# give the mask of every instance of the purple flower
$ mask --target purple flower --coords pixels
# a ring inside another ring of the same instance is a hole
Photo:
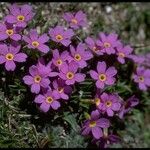
[[[150,85],[150,69],[146,69],[143,67],[137,67],[136,72],[138,74],[134,74],[133,76],[134,82],[138,83],[139,88],[142,90],[146,91],[147,89]]]
[[[16,67],[15,61],[16,62],[25,62],[27,57],[27,55],[23,53],[20,52],[19,54],[19,51],[21,46],[13,47],[11,44],[8,48],[7,45],[3,44],[1,44],[0,47],[0,64],[1,64],[5,63],[5,67],[7,71],[14,71]]]
[[[100,98],[101,102],[101,103],[102,104],[97,106],[100,111],[105,112],[106,112],[108,116],[113,116],[115,111],[119,111],[121,106],[121,104],[119,100],[119,97],[115,94],[111,94],[103,93]]]
[[[92,131],[93,138],[94,137],[96,139],[98,139],[103,136],[103,133],[101,128],[108,128],[110,125],[110,123],[108,119],[104,118],[100,118],[100,115],[98,110],[93,111],[91,112],[91,116],[90,119],[86,120],[83,125],[82,128],[81,132],[82,132],[81,134],[85,136],[89,135]]]
[[[67,47],[71,42],[71,39],[74,34],[73,30],[71,29],[69,29],[65,30],[63,26],[56,26],[55,28],[51,28],[49,31],[49,34],[52,40],[58,43],[60,43]]]
[[[125,58],[130,58],[131,55],[130,54],[132,53],[133,49],[128,45],[127,45],[123,47],[122,43],[120,46],[116,48],[117,52],[116,53],[118,57],[119,58],[117,58],[120,63],[123,64],[125,63]]]
[[[1,41],[5,40],[9,38],[13,40],[17,41],[21,40],[21,35],[18,34],[16,28],[12,27],[14,26],[7,25],[3,23],[0,23],[0,34],[1,32],[0,37],[0,41]]]
[[[117,143],[121,141],[120,137],[116,135],[112,134],[106,135],[104,134],[101,138],[97,140],[98,139],[94,139],[93,138],[92,143],[94,143],[100,148],[106,148],[109,147],[107,146],[111,144],[112,145],[113,143]]]
[[[133,54],[128,57],[133,60],[133,62],[140,65],[145,61],[145,57],[141,55],[135,55]]]
[[[31,29],[29,35],[30,36],[23,36],[23,40],[28,43],[27,47],[33,49],[37,49],[42,52],[45,53],[47,53],[49,51],[49,47],[46,45],[44,44],[49,40],[49,36],[48,38],[47,34],[42,34],[44,35],[39,36],[36,29]]]
[[[83,68],[87,66],[87,65],[86,61],[91,59],[93,56],[89,51],[85,51],[85,45],[81,43],[79,43],[75,51],[75,48],[72,46],[70,46],[71,55],[72,55],[74,61],[78,63],[79,67],[79,68]]]
[[[60,99],[68,100],[69,98],[68,93],[69,95],[72,91],[72,90],[71,86],[66,85],[64,80],[63,80],[59,78],[59,79],[53,81],[53,85],[54,89],[53,91],[55,96],[59,99],[62,98]]]
[[[72,61],[67,65],[68,64],[64,64],[60,71],[59,76],[61,78],[66,81],[64,82],[68,85],[74,84],[76,82],[80,82],[84,81],[85,77],[85,74],[79,73],[77,73],[78,68],[78,64],[76,62]]]
[[[17,27],[25,28],[26,27],[28,22],[31,20],[32,20],[32,19],[34,15],[32,11],[32,7],[28,5],[24,4],[26,5],[19,6],[15,4],[14,3],[11,7],[10,5],[9,11],[10,9],[10,15],[7,15],[4,20],[9,23],[11,24],[15,24],[16,28]]]
[[[27,75],[23,77],[24,83],[31,86],[31,92],[34,93],[38,94],[40,91],[41,87],[46,88],[48,88],[50,83],[50,81],[48,77],[52,77],[57,75],[57,73],[53,72],[51,72],[51,70],[49,66],[47,65],[48,66],[43,65],[40,63],[39,62],[37,66],[33,65],[29,68],[29,71],[30,75]]]
[[[118,115],[120,119],[123,119],[124,115],[125,114],[129,112],[132,108],[139,104],[139,99],[137,98],[133,95],[133,96],[129,98],[125,101],[123,102]]]
[[[95,80],[97,80],[96,83],[97,88],[103,89],[105,84],[108,85],[113,85],[115,81],[115,78],[112,76],[115,76],[117,73],[117,69],[116,71],[115,67],[109,67],[106,71],[106,64],[103,60],[103,62],[98,62],[97,69],[98,72],[97,72],[93,70],[90,71],[90,73],[91,77]]]
[[[102,47],[103,51],[105,51],[108,55],[113,54],[115,54],[115,48],[121,45],[121,43],[118,39],[118,35],[114,33],[112,33],[108,35],[104,34],[105,33],[100,33],[99,35],[100,39],[96,41],[96,44],[101,47]]]
[[[79,27],[83,27],[87,26],[87,21],[86,14],[81,11],[76,12],[78,13],[72,13],[68,12],[63,15],[63,18],[69,23],[70,27],[74,29],[78,29]]]
[[[43,95],[39,94],[38,97],[37,95],[34,101],[36,103],[41,104],[40,107],[41,110],[45,112],[46,112],[51,108],[55,110],[57,110],[60,106],[59,100],[58,102],[57,99],[59,98],[56,97],[53,91],[49,90],[48,89],[47,93],[46,93]]]
[[[70,62],[71,58],[71,56],[70,56],[68,51],[63,51],[60,55],[59,52],[56,48],[54,51],[53,49],[53,57],[52,61],[54,65],[58,67],[60,69],[65,62],[66,64],[66,61]]]
[[[91,51],[92,49],[92,52],[97,54],[98,55],[103,55],[104,51],[101,47],[97,45],[95,40],[93,38],[87,37],[85,40],[85,42],[89,48]]]

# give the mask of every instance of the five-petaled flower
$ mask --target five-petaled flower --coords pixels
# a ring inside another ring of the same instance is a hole
[[[101,47],[96,44],[96,40],[90,37],[87,37],[85,40],[85,42],[90,50],[95,54],[99,55],[103,55],[104,51],[102,48],[103,47]]]
[[[128,45],[127,45],[123,47],[122,43],[121,45],[119,45],[116,49],[116,53],[118,57],[117,58],[120,63],[123,64],[125,63],[125,58],[130,58],[131,57],[130,53],[131,54],[133,50],[133,48],[132,48]]]
[[[91,52],[87,51],[85,51],[85,45],[83,43],[79,43],[75,51],[75,48],[72,46],[70,46],[71,56],[72,54],[73,59],[71,59],[78,63],[79,67],[79,68],[83,68],[87,66],[87,62],[86,61],[91,59],[93,56]]]
[[[92,135],[93,135],[95,139],[98,139],[103,136],[103,133],[101,128],[108,128],[110,125],[110,123],[108,119],[104,118],[100,118],[100,114],[98,110],[93,111],[91,112],[91,116],[90,119],[86,120],[83,124],[81,132],[83,132],[80,134],[87,136],[85,135],[89,135],[92,131]]]
[[[108,35],[104,34],[105,33],[100,33],[99,36],[99,40],[96,41],[96,44],[101,47],[102,47],[102,50],[100,51],[102,51],[108,54],[108,55],[113,54],[115,54],[116,50],[114,49],[122,44],[121,43],[118,39],[118,35],[114,33],[112,33]]]
[[[59,78],[59,79],[53,81],[53,85],[54,89],[53,91],[55,96],[59,99],[61,99],[68,100],[69,98],[68,94],[71,94],[72,90],[71,86],[66,85],[64,80],[63,80]]]
[[[41,94],[37,95],[34,101],[36,103],[40,104],[40,109],[45,112],[46,112],[51,108],[55,110],[57,110],[60,106],[60,102],[56,99],[58,99],[54,93],[53,91],[49,90],[43,95]]]
[[[143,67],[137,67],[136,72],[138,74],[134,74],[133,76],[134,82],[138,83],[139,88],[142,90],[146,91],[149,86],[150,88],[150,69],[146,69]]]
[[[106,83],[106,85],[113,85],[116,79],[112,76],[115,76],[117,73],[117,69],[116,71],[115,67],[108,67],[110,68],[106,69],[106,64],[103,60],[103,62],[98,62],[97,67],[97,71],[99,72],[93,71],[95,70],[90,70],[90,74],[93,79],[96,80],[97,80],[96,83],[97,88],[103,89]]]
[[[25,62],[27,57],[27,55],[21,52],[18,51],[20,51],[20,47],[22,46],[13,47],[15,46],[10,45],[9,47],[5,44],[1,44],[0,47],[0,64],[1,64],[5,63],[5,67],[7,71],[14,71],[16,67],[15,61],[16,62]]]
[[[76,82],[80,82],[84,81],[85,77],[85,74],[79,73],[77,73],[78,68],[78,64],[74,61],[72,61],[67,65],[68,64],[64,64],[60,71],[59,76],[61,78],[64,80],[66,81],[64,82],[68,85],[71,85],[75,83]]]
[[[32,12],[32,8],[31,6],[26,4],[21,6],[19,6],[15,4],[14,4],[10,6],[9,11],[10,9],[10,14],[6,16],[4,20],[9,23],[12,24],[13,24],[17,27],[24,28],[26,27],[28,22],[33,19],[34,13]]]
[[[68,12],[63,15],[63,18],[69,23],[70,27],[74,29],[78,29],[79,27],[83,27],[87,26],[87,21],[86,14],[81,11],[76,12],[78,13],[72,13]]]
[[[49,51],[49,47],[45,44],[49,39],[50,38],[46,35],[48,34],[44,34],[40,36],[39,36],[36,29],[32,29],[31,31],[30,29],[29,36],[23,36],[23,40],[28,43],[27,47],[33,49],[37,49],[42,52],[45,53],[47,53]]]
[[[67,47],[71,43],[71,39],[74,34],[73,30],[71,29],[69,29],[65,30],[63,26],[56,26],[55,28],[51,28],[49,31],[49,34],[52,40],[58,43],[62,43],[61,44]]]
[[[114,114],[114,112],[119,111],[121,106],[121,103],[118,95],[114,94],[110,94],[104,93],[100,96],[101,104],[98,105],[97,108],[99,111],[103,113],[104,111],[104,113],[106,112],[108,116],[113,116]]]
[[[17,28],[15,28],[11,25],[10,24],[8,25],[9,24],[0,23],[0,41],[1,41],[5,40],[9,38],[15,41],[17,41],[21,40],[21,35],[17,33]]]

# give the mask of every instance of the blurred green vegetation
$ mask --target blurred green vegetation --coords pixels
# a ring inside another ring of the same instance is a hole
[[[0,65],[0,83],[1,81],[0,90],[0,148],[9,148],[16,147],[21,148],[38,147],[42,148],[53,147],[59,147],[63,148],[74,147],[81,148],[90,146],[88,138],[85,138],[80,135],[80,126],[82,121],[85,120],[86,115],[89,111],[91,105],[89,101],[91,98],[93,88],[91,81],[87,81],[82,84],[77,86],[78,91],[75,90],[69,102],[63,104],[59,112],[51,112],[47,114],[41,113],[33,102],[34,97],[26,86],[22,82],[22,78],[21,74],[25,73],[22,66],[20,71],[13,74],[7,74]],[[87,15],[89,22],[89,27],[83,29],[78,31],[81,39],[83,39],[88,35],[96,36],[100,31],[112,32],[114,31],[118,33],[124,43],[128,43],[138,48],[135,49],[136,53],[145,53],[150,52],[150,3],[33,3],[28,3],[32,5],[36,15],[34,20],[29,24],[29,28],[37,28],[42,33],[47,32],[49,28],[59,24],[66,25],[62,18],[62,13],[69,11],[74,11],[83,10]],[[137,147],[142,148],[146,148],[150,147],[150,120],[149,116],[150,112],[150,91],[144,92],[136,91],[140,98],[140,105],[128,114],[122,124],[114,127],[116,132],[122,137],[122,143],[112,145],[109,147],[114,147],[133,148]],[[124,81],[125,73],[119,80],[117,84],[113,87],[105,89],[108,91],[116,91],[124,98],[130,96],[136,87],[132,86]],[[8,13],[7,7],[9,3],[0,2],[0,19]],[[122,71],[128,69],[124,64]],[[8,87],[7,83],[10,83]]]

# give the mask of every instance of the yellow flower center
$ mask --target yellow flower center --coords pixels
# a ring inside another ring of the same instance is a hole
[[[105,81],[106,79],[106,75],[104,74],[100,74],[99,77],[100,82],[101,81]]]
[[[142,76],[139,77],[140,82],[144,82],[144,77]]]
[[[56,39],[60,41],[63,40],[63,36],[59,34],[56,36]]]
[[[70,72],[68,72],[66,76],[68,79],[72,79],[74,77],[74,73]]]
[[[25,17],[22,15],[18,15],[17,18],[18,21],[24,21]]]
[[[105,103],[107,107],[110,107],[112,104],[112,102],[110,101],[108,101]]]
[[[49,96],[46,98],[46,102],[49,104],[53,102],[53,98]]]
[[[14,56],[13,54],[9,53],[8,53],[5,58],[8,60],[13,60]]]
[[[61,93],[64,91],[64,88],[60,87],[58,87],[57,90],[60,94]]]
[[[57,65],[62,65],[62,63],[63,63],[61,59],[59,59],[56,61]]]
[[[39,46],[39,42],[35,41],[33,41],[32,44],[34,47],[38,47]]]
[[[95,127],[96,125],[96,121],[92,121],[89,123],[89,127]]]
[[[120,56],[118,57],[123,57],[124,59],[125,55],[125,54],[121,52],[117,54]]]
[[[105,48],[107,48],[111,47],[111,44],[107,42],[105,42],[104,45]]]
[[[81,59],[81,55],[79,54],[75,54],[74,58],[76,59],[74,60],[80,61]]]
[[[9,30],[6,30],[6,34],[10,36],[15,32],[11,29],[7,29]]]
[[[77,24],[78,22],[75,18],[71,20],[72,23]]]
[[[91,49],[95,52],[99,50],[96,46],[95,46]]]
[[[95,98],[95,103],[97,107],[99,105],[101,101],[100,98]]]
[[[34,78],[35,83],[40,83],[41,79],[42,78],[38,75],[37,74]]]

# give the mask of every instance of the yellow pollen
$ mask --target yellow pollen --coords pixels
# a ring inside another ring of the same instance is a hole
[[[78,22],[75,18],[71,20],[72,23],[77,24]]]
[[[72,79],[74,77],[74,73],[70,72],[68,72],[66,76],[68,79]]]
[[[96,121],[92,121],[89,123],[89,127],[95,127],[96,125]]]
[[[7,29],[9,30],[6,30],[6,34],[10,36],[15,32],[11,29]]]
[[[104,74],[100,74],[99,77],[100,82],[101,81],[105,81],[106,79],[106,75]]]
[[[39,42],[35,41],[33,41],[32,44],[34,47],[38,47],[39,46]]]
[[[22,15],[18,15],[17,18],[18,21],[24,21],[25,17]]]
[[[142,76],[139,77],[140,82],[144,82],[144,77]]]
[[[62,60],[60,59],[58,59],[56,63],[58,64],[56,65],[62,65]]]
[[[61,93],[64,91],[64,88],[60,87],[58,87],[57,90],[60,94]]]
[[[104,45],[105,48],[107,48],[111,47],[111,44],[107,42],[105,42]]]
[[[13,54],[9,53],[8,53],[5,58],[8,60],[13,60],[14,56]]]
[[[42,78],[38,75],[37,74],[34,78],[35,83],[40,83],[41,79]]]
[[[56,39],[60,41],[63,40],[63,36],[59,34],[56,36]]]
[[[117,54],[120,56],[118,57],[125,57],[125,54],[121,52]]]
[[[46,98],[46,102],[50,104],[51,103],[53,102],[53,98],[49,96]]]
[[[97,107],[99,105],[101,100],[99,98],[95,98],[95,103]]]
[[[110,101],[108,101],[105,103],[107,107],[110,107],[112,104],[112,102]]]
[[[81,59],[81,55],[79,54],[75,54],[74,58],[76,59],[74,60],[80,61]]]

